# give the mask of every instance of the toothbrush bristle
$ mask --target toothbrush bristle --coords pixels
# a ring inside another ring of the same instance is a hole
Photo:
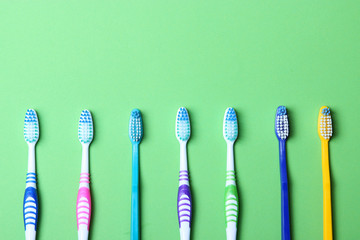
[[[129,123],[129,137],[132,142],[140,143],[141,139],[142,141],[143,133],[143,126],[141,112],[137,109],[133,109],[135,110],[132,110]]]
[[[224,118],[223,127],[223,133],[225,140],[229,140],[229,141],[233,142],[237,139],[238,135],[238,126],[237,117],[236,113],[234,109],[230,107],[226,109]]]
[[[333,132],[332,125],[332,120],[331,115],[330,108],[324,106],[320,109],[318,121],[318,131],[320,138],[322,138],[326,140],[330,140],[331,137]]]
[[[190,137],[191,130],[190,126],[190,122],[189,115],[185,107],[180,107],[177,113],[176,124],[176,137],[177,137],[179,141],[188,141]]]
[[[91,142],[93,138],[93,123],[91,114],[89,110],[83,110],[80,117],[78,131],[78,137],[80,142],[86,144]]]
[[[38,141],[39,135],[39,127],[37,115],[35,110],[31,109],[28,109],[25,116],[24,125],[24,137],[26,142],[31,143],[35,143]]]
[[[277,108],[276,117],[275,130],[277,137],[281,140],[286,140],[289,134],[289,125],[287,111],[285,106],[280,106]]]

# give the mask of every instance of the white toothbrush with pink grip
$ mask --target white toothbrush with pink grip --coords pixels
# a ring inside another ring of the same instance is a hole
[[[90,190],[89,157],[89,146],[92,141],[93,137],[93,123],[91,113],[87,110],[83,110],[80,117],[78,131],[78,138],[82,145],[82,159],[80,179],[80,184],[78,192],[76,208],[77,223],[78,231],[78,240],[88,240],[91,215],[91,197]]]

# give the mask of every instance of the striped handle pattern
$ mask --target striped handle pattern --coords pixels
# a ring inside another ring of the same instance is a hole
[[[35,232],[37,228],[38,212],[38,200],[36,186],[36,173],[28,173],[27,175],[26,182],[27,186],[25,190],[23,206],[23,212],[25,231],[26,231],[28,227],[32,225],[34,226],[34,228]]]
[[[91,218],[91,198],[90,189],[84,186],[79,188],[77,199],[77,204],[76,209],[77,215],[76,213],[77,219],[77,223],[78,229],[79,231],[80,225],[85,225],[89,231],[90,220]],[[81,173],[80,180],[80,184],[84,183],[89,184],[90,182],[90,177],[88,173]]]
[[[180,172],[179,180],[180,184],[178,191],[178,202],[177,200],[178,213],[179,227],[181,228],[183,223],[188,223],[190,227],[191,223],[191,215],[192,207],[191,194],[189,184],[189,178],[188,171],[184,170]]]
[[[237,226],[238,218],[238,194],[236,184],[235,175],[235,171],[227,171],[226,183],[225,196],[225,205],[226,221],[227,225],[232,222],[235,222]]]

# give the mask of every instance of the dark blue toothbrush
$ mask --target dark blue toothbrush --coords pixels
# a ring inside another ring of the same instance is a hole
[[[281,191],[281,212],[282,240],[291,240],[290,229],[290,223],[289,204],[288,181],[287,171],[286,154],[286,141],[288,137],[289,133],[289,125],[287,113],[285,106],[279,106],[276,113],[275,128],[275,132],[277,137],[279,141],[279,151],[280,169]]]

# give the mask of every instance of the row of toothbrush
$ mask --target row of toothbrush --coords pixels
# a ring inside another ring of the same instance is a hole
[[[192,212],[192,204],[188,170],[187,151],[187,145],[191,132],[189,115],[187,109],[182,107],[177,112],[175,133],[180,145],[180,165],[177,207],[181,240],[190,240],[190,235]],[[91,204],[89,162],[89,147],[94,135],[92,116],[88,110],[81,111],[78,130],[78,137],[82,147],[82,158],[79,189],[77,198],[76,213],[79,240],[87,240],[89,236],[89,230],[91,215]],[[35,110],[29,109],[26,113],[24,127],[24,136],[29,148],[28,155],[28,168],[23,208],[26,240],[36,240],[38,214],[38,200],[36,186],[35,153],[35,146],[39,138],[39,122]],[[236,240],[237,230],[239,205],[235,174],[234,159],[234,144],[238,136],[238,125],[236,111],[232,108],[228,108],[225,113],[223,125],[223,135],[227,145],[227,157],[225,199],[226,232],[227,240]],[[331,188],[330,183],[329,158],[328,144],[332,134],[332,121],[329,107],[322,106],[320,110],[318,120],[318,133],[321,141],[323,181],[323,240],[332,240]],[[283,105],[277,108],[275,124],[275,132],[279,142],[280,175],[281,183],[281,218],[282,240],[290,240],[290,225],[289,202],[286,156],[286,141],[289,135],[289,124],[287,112]],[[139,198],[139,145],[143,136],[143,126],[141,114],[138,109],[134,109],[131,113],[129,124],[129,135],[132,145],[132,183],[131,206],[131,240],[140,240]]]

